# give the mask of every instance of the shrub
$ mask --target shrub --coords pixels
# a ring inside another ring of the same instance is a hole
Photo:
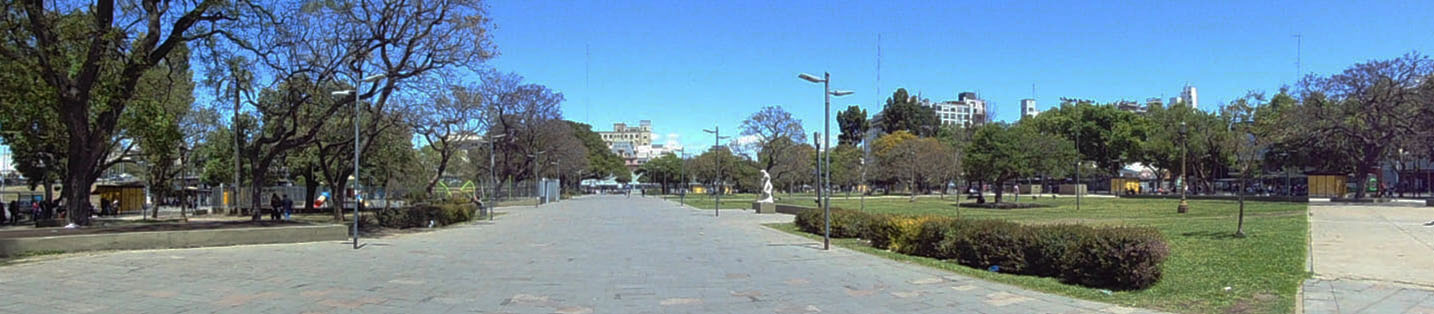
[[[866,221],[860,227],[860,232],[859,237],[869,241],[871,246],[881,249],[888,249],[897,244],[893,243],[900,235],[901,230],[898,225],[898,220],[904,218],[902,216],[887,214],[871,214]]]
[[[1027,245],[1025,228],[1012,222],[992,220],[977,220],[968,223],[957,229],[946,232],[938,250],[954,256],[958,263],[983,269],[992,266],[999,266],[1002,272],[1019,273],[1026,268],[1026,262],[1023,250]]]
[[[1066,283],[1117,290],[1143,289],[1157,283],[1161,276],[1160,265],[1169,255],[1165,240],[1156,229],[1126,227],[1100,228],[1078,225],[1025,226],[1008,221],[986,220],[960,220],[942,216],[910,216],[875,214],[832,208],[832,236],[838,238],[860,237],[869,240],[872,246],[903,254],[947,260],[982,269],[998,265],[1001,272],[1061,278]],[[795,223],[804,232],[822,234],[823,220],[822,209],[807,209],[796,214]]]
[[[822,234],[823,228],[823,213],[821,209],[813,209],[809,208],[798,212],[794,219],[794,224],[801,230],[808,233],[818,234]]]
[[[941,251],[938,246],[944,238],[947,231],[959,229],[963,221],[943,217],[931,216],[920,216],[902,219],[898,223],[900,232],[894,242],[899,244],[894,246],[893,251],[904,254],[942,259],[949,259],[953,257]]]
[[[1072,242],[1062,258],[1061,273],[1064,280],[1069,283],[1120,290],[1143,289],[1157,283],[1162,274],[1160,265],[1169,255],[1168,247],[1160,233],[1152,228],[1117,227],[1111,228],[1092,229],[1087,236],[1080,237]]]
[[[377,211],[378,224],[387,228],[404,228],[427,227],[431,221],[437,226],[441,226],[468,221],[472,220],[476,207],[470,203],[441,202],[437,205],[417,205],[410,207],[381,209]]]
[[[1084,237],[1089,237],[1092,231],[1091,227],[1079,225],[1061,224],[1063,225],[1052,225],[1030,226],[1026,227],[1026,246],[1022,249],[1026,264],[1023,273],[1033,275],[1047,277],[1058,277],[1061,273],[1061,265],[1065,261],[1064,256],[1072,244]]]
[[[873,215],[857,211],[838,208],[831,208],[831,238],[855,238],[862,235],[863,227]],[[801,211],[796,216],[794,222],[802,231],[815,234],[822,234],[825,226],[824,211],[818,207]]]

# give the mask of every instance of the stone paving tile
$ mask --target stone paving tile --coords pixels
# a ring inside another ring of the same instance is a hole
[[[1303,286],[1304,296],[1302,303],[1304,313],[1418,313],[1434,307],[1434,288],[1404,285],[1374,281],[1339,279],[1329,279],[1313,278],[1306,281]]]
[[[1097,312],[1113,306],[1029,291],[836,248],[826,252],[809,240],[762,227],[760,223],[791,222],[791,215],[758,215],[732,209],[715,218],[707,211],[678,208],[675,204],[651,198],[592,197],[536,207],[499,209],[509,213],[493,223],[476,223],[433,232],[372,239],[359,251],[340,241],[330,242],[92,254],[0,267],[0,313],[114,312],[343,313],[984,313]],[[94,303],[58,305],[55,298],[35,298],[49,290],[94,297]]]

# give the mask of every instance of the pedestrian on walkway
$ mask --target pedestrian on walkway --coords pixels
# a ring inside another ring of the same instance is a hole
[[[277,193],[272,193],[270,202],[271,208],[271,219],[276,221],[280,219],[280,210],[282,206],[282,201]]]
[[[290,220],[293,207],[293,202],[287,194],[283,194],[282,203],[281,205],[283,209],[283,220]]]

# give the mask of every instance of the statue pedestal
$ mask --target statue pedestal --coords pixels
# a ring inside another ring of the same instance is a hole
[[[775,204],[768,202],[752,202],[752,208],[756,213],[761,214],[766,214],[775,213]]]

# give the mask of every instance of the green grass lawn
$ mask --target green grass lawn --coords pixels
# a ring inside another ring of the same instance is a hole
[[[750,210],[752,207],[752,202],[756,200],[757,195],[753,194],[732,194],[721,196],[721,208],[724,210],[733,209],[731,210],[745,209]],[[704,209],[712,209],[716,206],[715,197],[705,194],[687,194],[685,200],[685,204],[689,207]],[[676,202],[680,202],[682,198],[678,195],[650,195],[646,197],[659,197]],[[639,197],[635,194],[634,197]]]
[[[864,241],[855,239],[834,239],[833,244],[875,255],[949,270],[961,274],[1057,294],[1122,305],[1178,312],[1292,313],[1298,286],[1308,275],[1304,267],[1308,229],[1305,203],[1246,202],[1245,238],[1234,238],[1238,208],[1237,202],[1208,200],[1190,201],[1191,209],[1187,214],[1176,214],[1177,200],[1082,198],[1080,211],[1075,209],[1075,198],[1063,196],[1056,199],[1044,198],[1029,201],[1053,206],[1048,208],[1005,210],[959,208],[961,218],[986,219],[1002,219],[1031,224],[1070,223],[1102,225],[1148,226],[1160,230],[1167,239],[1172,254],[1163,265],[1163,278],[1154,287],[1138,291],[1118,291],[1108,295],[1098,289],[1062,284],[1057,279],[994,273],[928,258],[903,255],[869,247]],[[865,210],[877,213],[958,215],[958,209],[950,199],[922,198],[915,202],[899,199],[867,199]],[[832,206],[857,210],[858,201],[833,197]],[[770,225],[774,228],[816,239],[821,236],[802,233],[789,223]],[[809,200],[788,200],[778,202],[809,206]]]

